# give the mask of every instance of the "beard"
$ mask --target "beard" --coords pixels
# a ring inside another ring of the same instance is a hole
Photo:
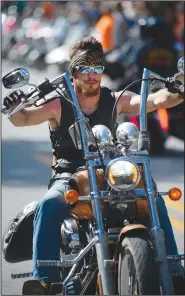
[[[99,84],[99,86],[95,88],[91,86],[87,89],[82,88],[81,86],[77,86],[77,90],[78,92],[86,97],[90,97],[97,96],[99,94],[100,86]]]

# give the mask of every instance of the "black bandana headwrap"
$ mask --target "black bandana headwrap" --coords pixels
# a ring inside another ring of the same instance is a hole
[[[83,65],[93,66],[100,65],[104,65],[104,56],[100,51],[96,50],[96,51],[90,49],[85,51],[79,50],[77,51],[71,59],[70,64],[70,70],[72,75],[73,73],[73,72],[76,66]]]

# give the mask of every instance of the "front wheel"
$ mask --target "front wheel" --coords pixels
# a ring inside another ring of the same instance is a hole
[[[119,255],[118,276],[118,289],[119,295],[160,295],[160,290],[157,276],[157,272],[156,268],[153,254],[149,243],[148,238],[146,233],[139,232],[135,235],[125,237],[122,242]]]

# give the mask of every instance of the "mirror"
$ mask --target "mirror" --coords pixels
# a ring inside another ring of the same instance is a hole
[[[184,74],[184,57],[183,57],[179,59],[177,65],[178,71],[182,73],[183,72]]]
[[[30,76],[28,70],[25,68],[19,67],[12,70],[3,77],[2,80],[3,86],[8,89],[17,88],[21,87],[27,84],[28,84]]]

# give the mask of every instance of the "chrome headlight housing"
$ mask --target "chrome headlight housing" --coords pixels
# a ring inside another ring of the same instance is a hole
[[[177,80],[181,82],[183,86],[184,84],[184,72],[180,72],[174,75],[175,80]]]
[[[113,160],[108,164],[106,171],[106,175],[107,181],[110,187],[117,191],[127,191],[132,189],[137,186],[138,183],[140,179],[140,173],[138,165],[135,163],[129,158],[124,157],[120,157]]]
[[[177,67],[177,68],[179,72],[183,72],[184,74],[184,57],[182,57],[178,60]]]
[[[96,140],[98,144],[108,144],[112,143],[112,136],[111,132],[108,127],[104,126],[106,125],[102,125],[98,124],[100,125],[95,125],[92,129],[92,131]]]
[[[123,144],[130,147],[133,144],[138,141],[139,135],[139,130],[136,125],[130,122],[122,122],[118,127],[116,131],[116,136],[118,141]]]

